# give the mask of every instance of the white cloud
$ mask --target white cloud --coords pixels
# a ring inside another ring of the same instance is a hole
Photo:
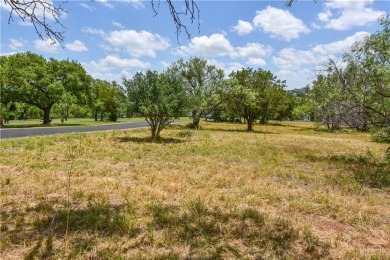
[[[186,46],[181,46],[177,48],[174,52],[174,54],[182,56],[197,56],[205,58],[227,57],[234,58],[240,58],[246,60],[246,63],[251,65],[262,66],[266,64],[265,58],[271,54],[273,50],[271,46],[267,45],[263,45],[259,43],[248,43],[242,47],[233,47],[228,39],[224,35],[220,34],[214,34],[209,36],[202,36],[193,38],[192,43]]]
[[[144,6],[142,2],[142,0],[121,0],[121,2],[124,2],[131,3],[133,7],[137,9],[141,9],[145,7]]]
[[[112,22],[113,26],[117,27],[121,29],[124,29],[126,27],[124,25],[119,22],[114,21]]]
[[[261,67],[259,66],[263,66],[266,65],[266,61],[264,59],[260,58],[248,58],[248,59],[247,63],[251,65],[257,66]]]
[[[114,56],[109,55],[102,59],[101,59],[97,62],[94,61],[90,62],[90,67],[98,69],[102,71],[110,71],[116,69],[123,69],[142,68],[146,68],[150,66],[150,63],[141,61],[142,60],[136,59],[124,59]]]
[[[339,1],[328,1],[324,3],[324,11],[318,14],[316,18],[320,21],[320,25],[315,25],[325,28],[337,30],[346,30],[350,29],[354,27],[363,26],[377,21],[380,16],[385,15],[385,11],[379,11],[369,7],[373,2],[373,0],[346,1],[345,1],[337,0]]]
[[[126,76],[131,75],[128,71],[137,68],[145,69],[151,66],[149,62],[145,62],[138,59],[123,59],[119,57],[109,55],[104,58],[97,61],[92,61],[88,63],[84,62],[81,63],[92,77],[110,81],[114,80],[120,82],[121,82],[122,74]]]
[[[79,5],[83,7],[92,12],[96,10],[95,9],[89,5],[85,3],[79,3]]]
[[[304,87],[308,84],[315,80],[315,71],[311,68],[304,68],[304,69],[292,71],[290,70],[280,70],[274,73],[280,80],[286,80],[288,89],[300,88]]]
[[[112,9],[114,8],[114,4],[113,6],[108,0],[96,0],[96,2],[98,2],[107,7],[108,8]]]
[[[277,55],[272,58],[273,64],[277,66],[280,70],[278,75],[282,75],[289,78],[288,83],[291,87],[294,82],[294,87],[302,87],[308,83],[314,76],[314,68],[322,66],[331,58],[335,58],[342,53],[346,51],[357,41],[361,41],[369,33],[365,32],[358,32],[342,40],[333,42],[326,44],[319,44],[308,50],[301,50],[293,48],[285,48],[279,51]],[[303,75],[301,71],[306,71],[308,75]],[[300,78],[301,85],[296,85]]]
[[[80,52],[84,51],[88,51],[88,48],[80,41],[79,40],[75,40],[73,43],[69,43],[65,45],[66,48],[72,51]]]
[[[90,27],[85,27],[87,28],[83,28],[82,31],[83,32],[85,33],[97,35],[103,37],[105,36],[105,32],[103,30],[99,29],[92,28]]]
[[[332,14],[329,10],[325,10],[327,11],[322,12],[317,15],[318,19],[323,22],[328,22],[332,16]]]
[[[260,28],[266,33],[270,33],[271,37],[289,41],[293,39],[297,39],[301,33],[309,33],[310,31],[303,22],[299,19],[295,17],[288,11],[268,6],[266,9],[256,12],[256,16],[253,20],[254,27]]]
[[[113,31],[106,34],[105,39],[110,45],[120,50],[124,50],[128,52],[132,56],[136,57],[147,56],[152,57],[156,57],[156,52],[166,50],[170,45],[169,40],[157,34],[154,34],[147,31],[142,31],[138,32],[133,30],[120,30],[118,31]]]
[[[209,59],[207,60],[208,64],[213,65],[223,70],[225,74],[225,76],[228,76],[232,71],[236,71],[240,70],[245,67],[241,63],[235,62],[224,62],[218,61],[214,59]]]
[[[58,43],[58,42],[53,43],[51,40],[35,40],[34,43],[34,47],[39,51],[44,52],[53,53],[57,52],[60,46]]]
[[[246,43],[248,44],[244,47],[237,47],[236,50],[237,54],[239,57],[248,58],[255,58],[264,57],[270,55],[272,52],[272,47],[268,45],[264,45],[257,43]]]
[[[10,41],[9,47],[13,50],[17,50],[23,48],[25,43],[27,42],[23,40],[19,40],[11,38]]]
[[[233,27],[233,31],[237,32],[240,35],[246,35],[252,32],[253,30],[253,25],[252,27],[251,23],[245,21],[239,20],[236,26]]]
[[[175,50],[175,54],[179,55],[190,56],[213,57],[234,55],[235,51],[233,47],[230,43],[228,39],[222,34],[213,34],[210,36],[202,36],[193,38],[191,43],[187,46],[181,46]]]

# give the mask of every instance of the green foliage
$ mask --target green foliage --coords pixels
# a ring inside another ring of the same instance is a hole
[[[229,88],[225,92],[224,102],[228,103],[232,111],[247,120],[247,130],[252,131],[252,127],[255,120],[259,118],[261,123],[267,123],[269,119],[281,117],[289,106],[290,100],[290,96],[284,89],[285,86],[283,82],[277,79],[271,72],[262,70],[263,69],[254,70],[250,68],[230,73],[231,80]]]
[[[102,121],[104,113],[109,113],[109,120],[114,122],[117,121],[118,115],[121,112],[125,110],[124,107],[126,102],[126,98],[124,93],[124,89],[119,85],[115,82],[110,82],[102,80],[96,79],[92,81],[92,86],[90,106],[93,111],[96,122],[98,119],[98,114],[100,113]]]
[[[371,131],[370,130],[372,140],[379,143],[385,143],[390,142],[390,126],[386,127],[382,127],[382,128],[375,127],[377,128],[372,128]]]
[[[219,83],[223,79],[224,75],[223,70],[217,68],[213,65],[209,65],[206,59],[193,58],[185,62],[181,59],[171,65],[171,70],[180,73],[186,88],[186,92],[188,96],[188,108],[192,115],[193,119],[193,124],[196,129],[199,128],[200,117],[206,114],[208,109],[208,106],[213,96],[215,85]]]
[[[27,51],[26,53],[19,53],[6,57],[0,58],[2,74],[1,72],[0,88],[2,95],[2,103],[19,102],[34,106],[42,110],[44,114],[44,124],[50,123],[50,113],[54,104],[58,103],[62,100],[70,101],[70,96],[74,96],[77,101],[81,103],[85,102],[88,95],[89,89],[90,78],[82,66],[76,62],[67,60],[59,61],[52,58],[47,60],[40,56]]]
[[[374,34],[368,36],[361,41],[355,43],[349,51],[344,53],[342,61],[346,66],[341,66],[331,59],[324,75],[320,75],[314,83],[311,95],[314,102],[319,121],[328,125],[329,128],[339,128],[341,124],[345,124],[349,126],[363,130],[367,130],[372,127],[385,128],[390,126],[390,51],[390,22],[385,16],[379,20],[384,29]]]
[[[152,138],[158,138],[162,129],[176,119],[181,116],[187,107],[187,99],[184,86],[181,78],[172,70],[160,73],[156,71],[151,71],[149,70],[145,73],[136,73],[132,79],[128,80],[124,77],[123,84],[127,87],[127,92],[129,107],[133,113],[140,113],[146,120],[151,128]]]

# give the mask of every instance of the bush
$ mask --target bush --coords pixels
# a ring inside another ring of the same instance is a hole
[[[117,113],[115,112],[111,112],[109,116],[109,120],[113,122],[116,122],[117,120]]]
[[[390,127],[384,127],[382,128],[376,128],[371,130],[371,137],[374,142],[383,143],[389,143],[390,141]]]

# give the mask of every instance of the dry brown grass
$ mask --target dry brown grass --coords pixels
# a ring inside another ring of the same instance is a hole
[[[389,171],[378,159],[383,155],[386,145],[371,142],[368,134],[345,130],[337,133],[315,130],[310,124],[288,123],[280,125],[255,126],[255,132],[247,133],[243,124],[202,123],[204,128],[198,132],[182,126],[173,126],[162,132],[163,139],[157,142],[150,142],[148,129],[63,135],[1,140],[1,259],[39,258],[58,259],[66,258],[77,259],[177,259],[189,257],[232,259],[240,258],[289,259],[335,259],[390,259],[390,188],[381,186],[371,176],[380,169]],[[68,174],[71,174],[69,230],[65,238],[67,214],[66,206]]]

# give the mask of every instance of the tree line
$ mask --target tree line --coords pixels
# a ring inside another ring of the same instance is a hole
[[[180,59],[174,62],[163,71],[151,71],[138,72],[131,78],[123,78],[121,84],[92,78],[77,61],[51,59],[46,60],[42,56],[29,52],[0,57],[1,75],[1,114],[33,107],[43,115],[43,124],[49,124],[52,109],[66,120],[72,110],[92,116],[97,120],[102,120],[105,114],[112,121],[116,121],[117,117],[124,114],[128,116],[138,115],[144,117],[151,127],[152,137],[158,137],[162,129],[180,116],[191,115],[193,128],[199,129],[201,117],[207,116],[217,121],[245,121],[248,131],[252,131],[255,121],[264,124],[271,120],[296,120],[307,119],[315,121],[333,130],[346,126],[365,131],[370,130],[383,140],[388,140],[390,136],[390,23],[386,16],[380,20],[383,29],[354,44],[349,51],[345,52],[339,62],[331,58],[312,85],[295,91],[287,91],[285,82],[279,79],[269,71],[261,69],[243,68],[226,75],[223,70],[198,57],[187,60]]]
[[[17,111],[22,115],[28,114],[26,108],[34,116],[39,115],[43,117],[43,124],[50,124],[53,110],[66,121],[72,110],[74,114],[86,114],[79,110],[85,110],[97,120],[103,120],[103,116],[108,115],[110,121],[116,121],[118,115],[125,114],[130,117],[136,115],[144,117],[151,127],[153,137],[158,137],[162,129],[174,120],[181,116],[188,115],[192,117],[194,128],[198,129],[201,118],[210,113],[215,120],[231,120],[235,118],[242,118],[246,121],[248,131],[252,131],[254,121],[259,118],[261,123],[265,123],[270,119],[282,118],[286,113],[291,97],[285,89],[285,82],[280,81],[271,72],[260,69],[243,68],[239,71],[232,72],[227,78],[222,70],[213,65],[208,64],[207,60],[195,57],[189,60],[180,59],[172,63],[165,71],[152,71],[138,72],[131,78],[124,77],[121,85],[115,81],[111,82],[92,78],[78,62],[67,60],[59,61],[53,58],[47,60],[41,56],[30,52],[13,54],[9,56],[1,56],[0,60],[1,72],[0,86],[1,94],[1,113],[6,116]]]
[[[339,129],[343,126],[351,127],[359,130],[366,131],[370,130],[373,134],[374,138],[383,141],[388,141],[390,138],[390,22],[386,16],[380,19],[382,30],[368,36],[361,41],[357,42],[346,52],[342,56],[340,60],[330,59],[329,61],[313,83],[311,87],[306,87],[296,100],[293,115],[298,116],[310,115],[313,119],[331,130],[335,130]]]

